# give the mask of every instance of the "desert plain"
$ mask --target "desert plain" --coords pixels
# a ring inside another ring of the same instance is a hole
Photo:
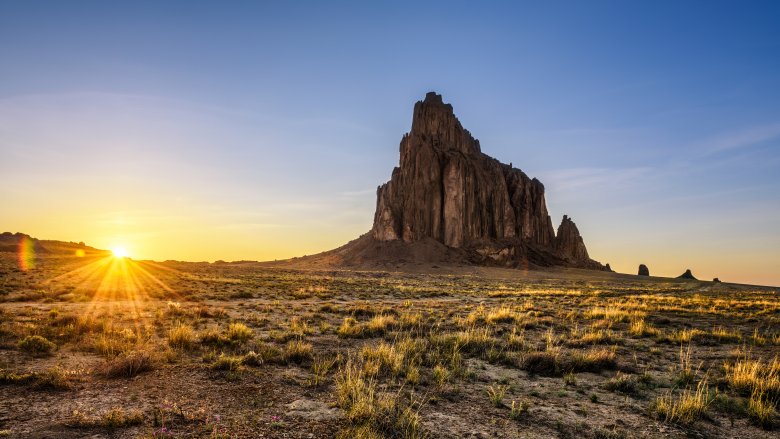
[[[139,261],[103,254],[38,256],[33,266],[21,268],[16,253],[0,252],[0,437],[223,438],[496,438],[777,438],[777,403],[780,396],[780,305],[777,288],[629,275],[569,268],[525,270],[456,265],[404,264],[380,269],[315,267],[247,262],[192,263]]]

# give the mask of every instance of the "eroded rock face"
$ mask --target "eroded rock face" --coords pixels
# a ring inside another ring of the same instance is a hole
[[[587,251],[582,238],[574,222],[565,214],[558,229],[555,241],[555,248],[562,256],[573,261],[588,260],[589,258]]]
[[[529,178],[521,171],[504,164],[482,153],[479,144],[454,116],[451,105],[443,103],[440,95],[428,93],[425,100],[416,103],[411,132],[403,137],[400,147],[400,166],[394,169],[391,180],[378,188],[377,207],[372,234],[375,239],[384,241],[399,239],[410,242],[430,237],[456,249],[476,239],[489,238],[497,239],[519,237],[541,245],[550,245],[555,237],[544,199],[544,187],[538,180]]]
[[[640,264],[638,270],[638,275],[641,276],[650,276],[648,267],[644,264]]]
[[[519,169],[502,163],[482,153],[479,142],[463,127],[455,116],[451,105],[444,103],[440,95],[432,92],[415,104],[411,131],[402,138],[400,145],[400,166],[393,169],[391,180],[377,189],[377,205],[371,235],[376,240],[413,242],[431,238],[453,248],[475,248],[475,254],[489,260],[506,263],[543,252],[541,259],[552,261],[547,265],[555,265],[558,259],[575,264],[589,262],[601,266],[590,259],[580,234],[573,222],[565,216],[556,237],[546,206],[543,183],[529,177]]]

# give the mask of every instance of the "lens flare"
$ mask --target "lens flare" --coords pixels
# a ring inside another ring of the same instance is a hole
[[[19,268],[24,271],[27,271],[35,267],[35,256],[34,241],[28,237],[24,236],[19,242],[18,253],[18,258]]]

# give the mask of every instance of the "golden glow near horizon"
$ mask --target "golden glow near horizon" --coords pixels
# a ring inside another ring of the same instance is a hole
[[[128,257],[128,254],[125,248],[121,246],[117,246],[112,249],[113,256],[116,258],[120,258],[119,259]]]
[[[354,216],[366,219],[362,222],[341,223],[329,219],[319,220],[315,214],[308,219],[293,218],[289,213],[290,207],[262,214],[252,211],[237,211],[225,209],[207,209],[190,205],[167,207],[152,202],[150,197],[144,210],[121,210],[86,204],[62,213],[55,222],[37,206],[8,218],[7,227],[12,231],[22,231],[36,238],[80,242],[99,249],[111,249],[119,245],[135,260],[227,261],[248,260],[264,261],[308,255],[336,248],[365,233],[370,228],[373,206],[368,205],[364,211],[354,212]],[[632,235],[630,230],[605,231],[585,226],[585,242],[592,257],[621,273],[636,274],[639,262],[647,264],[653,276],[675,277],[690,268],[698,279],[707,280],[717,277],[723,281],[763,285],[780,285],[774,248],[767,246],[757,246],[749,241],[732,239],[727,243],[729,248],[728,263],[724,263],[724,255],[713,241],[706,247],[693,245],[683,246],[658,239],[651,244],[624,239]],[[28,252],[20,252],[20,267],[35,267],[35,256]]]
[[[134,261],[126,257],[120,257],[117,254],[93,258],[73,258],[74,263],[66,273],[46,280],[43,284],[57,284],[63,282],[74,286],[74,290],[92,298],[85,314],[102,313],[130,313],[140,332],[143,319],[148,318],[150,311],[147,304],[152,299],[165,298],[175,300],[179,298],[178,293],[165,282],[178,277],[177,271],[153,262],[143,261]]]
[[[231,227],[215,224],[211,218],[193,215],[182,218],[178,227],[160,211],[161,220],[154,218],[141,218],[126,214],[127,220],[107,223],[83,221],[83,217],[73,219],[63,214],[62,221],[55,223],[29,221],[26,227],[17,226],[11,229],[26,232],[37,238],[79,242],[84,241],[87,245],[100,249],[112,249],[121,245],[125,258],[109,256],[109,260],[123,261],[130,255],[136,260],[226,261],[249,260],[264,261],[309,255],[339,247],[367,231],[370,225],[348,227],[336,224],[292,224],[282,227]],[[653,276],[674,277],[680,275],[689,267],[697,278],[706,281],[718,276],[722,281],[762,285],[780,285],[772,250],[745,248],[749,243],[734,242],[730,253],[737,256],[724,265],[722,253],[710,249],[693,247],[671,251],[665,243],[643,247],[635,242],[615,242],[614,238],[589,231],[586,242],[591,257],[603,263],[610,263],[612,268],[621,273],[636,274],[639,263],[645,263]],[[20,265],[23,269],[36,266],[36,256],[28,251],[19,252]]]

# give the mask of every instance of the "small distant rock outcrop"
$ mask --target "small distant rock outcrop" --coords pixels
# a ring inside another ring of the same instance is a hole
[[[648,276],[650,275],[648,267],[644,264],[640,264],[638,270],[638,275],[641,276]]]
[[[715,283],[721,283],[720,279],[716,277],[715,277],[712,282]]]
[[[614,272],[611,268],[610,264],[608,263],[607,263],[604,270],[608,272]]]
[[[694,277],[690,269],[687,269],[682,275],[678,276],[678,279],[683,279],[696,280],[698,279]]]

